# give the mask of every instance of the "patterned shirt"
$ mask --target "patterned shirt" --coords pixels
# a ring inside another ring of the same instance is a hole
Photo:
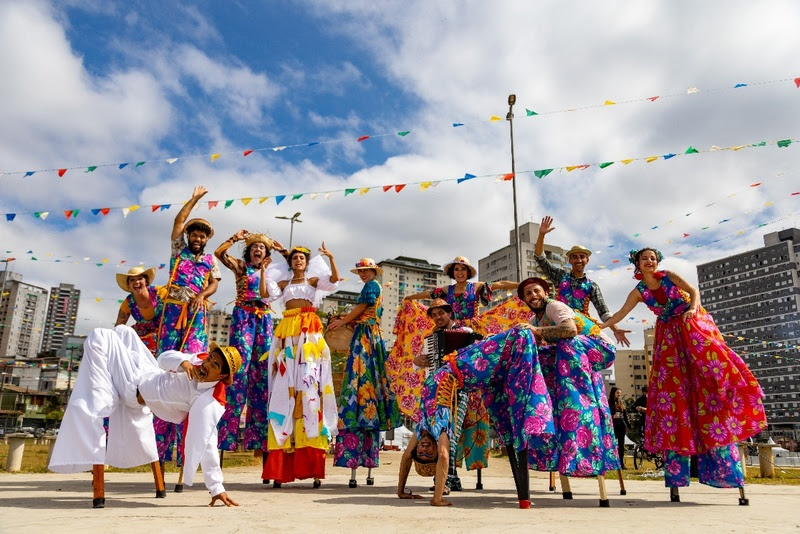
[[[606,321],[612,315],[604,300],[601,290],[596,283],[585,276],[579,278],[574,276],[570,271],[556,267],[543,255],[534,255],[536,261],[556,287],[556,299],[588,315],[590,301],[593,304],[602,321]]]

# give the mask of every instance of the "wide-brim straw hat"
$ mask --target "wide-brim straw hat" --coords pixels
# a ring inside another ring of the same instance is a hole
[[[223,380],[223,383],[229,386],[233,383],[233,378],[241,366],[242,360],[238,349],[232,346],[223,346],[219,345],[215,342],[211,342],[209,346],[209,354],[213,353],[216,350],[220,350],[219,351],[227,361],[230,371],[227,378]]]
[[[130,277],[143,276],[147,277],[148,285],[152,284],[156,275],[156,268],[152,267],[147,270],[140,266],[135,266],[126,273],[116,273],[116,281],[121,289],[126,292],[131,292],[128,282]]]
[[[209,228],[209,233],[208,237],[209,239],[214,236],[214,231],[213,227],[210,222],[203,218],[193,218],[189,220],[185,223],[183,232],[188,234],[187,228],[193,224],[198,223],[205,225]]]
[[[451,269],[456,265],[463,265],[467,267],[469,272],[468,278],[472,278],[476,276],[477,270],[472,266],[467,258],[463,256],[456,256],[453,261],[445,265],[442,271],[453,279],[454,277],[451,273]]]
[[[532,277],[522,281],[517,288],[517,294],[519,299],[523,301],[524,290],[526,286],[533,284],[537,284],[541,286],[549,296],[550,292],[550,285],[547,281],[542,278],[538,277]]]
[[[452,307],[446,300],[439,298],[435,298],[427,309],[425,314],[430,318],[432,310],[438,308],[444,308],[447,312],[452,314]]]
[[[583,253],[587,255],[587,256],[591,256],[592,253],[593,252],[585,247],[578,245],[574,245],[566,254],[567,258],[576,253]]]
[[[248,236],[245,239],[245,249],[255,243],[263,243],[266,247],[268,251],[274,248],[274,241],[265,234],[261,233],[254,233],[246,235]]]
[[[383,269],[375,263],[374,259],[368,258],[362,258],[355,264],[355,268],[349,271],[354,274],[359,274],[360,270],[372,269],[376,271],[377,275],[381,275],[383,273]]]

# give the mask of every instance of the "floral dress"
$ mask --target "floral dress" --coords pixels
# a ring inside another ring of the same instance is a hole
[[[422,416],[417,428],[418,438],[426,431],[436,439],[444,432],[452,439],[454,419],[453,411],[458,389],[480,394],[489,413],[497,436],[504,445],[513,447],[517,451],[541,446],[542,442],[552,439],[554,432],[552,406],[540,365],[533,336],[527,328],[515,327],[448,355],[445,364],[427,378],[422,388],[421,408]]]
[[[613,364],[616,349],[612,341],[602,334],[598,325],[590,318],[569,308],[561,302],[548,300],[546,310],[550,312],[572,313],[579,333],[573,338],[562,339],[552,344],[539,347],[540,360],[553,403],[556,436],[541,447],[529,450],[530,469],[556,471],[563,475],[582,477],[600,475],[620,467],[613,431],[613,423],[604,391],[595,387],[593,376]],[[541,319],[534,319],[533,324],[537,326],[551,326],[556,323],[545,313]]]
[[[259,298],[260,269],[246,263],[244,272],[236,278],[237,295],[230,328],[230,344],[238,350],[242,358],[242,364],[231,385],[226,388],[227,403],[225,411],[218,425],[220,450],[237,451],[240,422],[242,410],[246,406],[246,422],[242,441],[244,450],[266,450],[268,429],[268,356],[273,332],[273,325],[268,300]]]
[[[658,317],[656,324],[652,370],[647,398],[648,414],[645,429],[645,445],[652,453],[665,452],[666,484],[671,487],[688,485],[688,457],[697,454],[700,473],[700,482],[717,487],[735,487],[744,484],[735,443],[757,434],[767,427],[762,401],[763,393],[757,381],[741,358],[727,346],[710,314],[700,307],[691,319],[685,321],[681,315],[691,306],[689,296],[673,283],[665,271],[656,273],[661,287],[651,291],[642,280],[636,287],[645,303]]]
[[[394,393],[390,390],[385,370],[386,352],[380,327],[380,318],[383,313],[381,287],[374,279],[365,284],[356,302],[366,304],[367,308],[356,320],[339,401],[339,433],[336,438],[334,466],[351,468],[364,467],[373,468],[379,466],[380,431],[394,429],[402,424]]]

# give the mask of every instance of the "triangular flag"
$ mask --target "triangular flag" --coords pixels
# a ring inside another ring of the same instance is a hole
[[[138,205],[132,205],[128,207],[129,211],[132,212],[136,211],[136,210],[140,209],[140,206]]]
[[[302,198],[303,194],[294,194],[291,200],[297,200],[301,198]]]
[[[738,83],[733,87],[736,88],[747,87],[747,84],[743,83]]]
[[[273,147],[272,150],[276,152],[278,151],[282,151],[286,149],[288,147],[284,146],[280,146],[278,147]]]
[[[234,199],[229,199],[231,200],[226,200],[224,204],[224,209],[226,209],[232,205],[234,201]]]
[[[624,164],[627,165],[634,161],[633,159],[624,159],[619,161]]]
[[[534,175],[538,178],[542,178],[553,172],[554,169],[545,169],[541,170],[536,170],[534,171]]]
[[[755,182],[757,183],[750,184],[750,187],[757,187],[763,184],[760,182]]]
[[[538,115],[538,113],[532,110],[526,108],[526,116],[533,116]]]
[[[511,181],[514,177],[515,176],[514,173],[509,173],[505,175],[502,178],[503,181]]]
[[[269,197],[265,197],[267,196],[263,197],[260,197],[259,200],[259,204],[263,204]]]
[[[243,157],[245,157],[254,152],[252,151],[254,150],[250,149],[248,150],[244,150],[243,153]]]
[[[604,104],[605,106],[614,105],[616,104],[616,102],[608,100],[606,100]]]
[[[700,152],[692,146],[689,146],[685,152],[685,154],[695,154]]]
[[[6,214],[6,220],[9,221],[13,221],[16,216],[17,215],[13,213],[10,213]]]
[[[666,160],[670,159],[676,155],[677,154],[671,153],[670,154],[666,154],[663,156],[664,160]]]
[[[215,201],[217,200],[213,201],[208,201],[208,208],[209,210],[217,206],[219,201]]]
[[[25,177],[29,177],[35,174],[36,171],[27,171],[24,176]]]
[[[459,127],[465,125],[462,123],[452,123],[452,126],[455,127]]]
[[[217,160],[222,155],[219,153],[215,153],[217,154],[212,154],[210,157],[210,161],[213,162]]]
[[[578,170],[579,169],[584,170],[590,167],[591,166],[587,164],[577,165]]]
[[[371,136],[366,135],[364,136],[362,136],[357,139],[357,142],[362,142],[370,137]]]
[[[67,169],[65,168],[60,168],[62,169],[58,169],[58,176],[62,178],[67,171]]]
[[[147,162],[145,161],[141,161],[136,163],[135,168],[137,168],[144,165]]]
[[[253,197],[244,197],[246,198],[241,198],[241,202],[246,206],[251,202],[252,198]]]
[[[156,204],[151,206],[151,211],[154,212],[158,211],[158,210],[160,207],[160,205]]]
[[[397,136],[398,135],[402,137],[403,137],[409,134],[411,132],[409,131],[399,131],[401,132],[397,132]]]
[[[472,179],[476,177],[477,176],[469,173],[465,173],[464,177],[462,178],[457,179],[457,183],[459,184],[465,181]]]
[[[794,83],[795,83],[797,88],[800,88],[800,77],[794,79]]]
[[[312,193],[310,196],[311,199],[313,200],[317,198],[319,194],[320,193]]]
[[[493,122],[502,120],[502,118],[498,116],[494,115],[492,115],[489,120],[491,121],[489,122]]]
[[[424,182],[420,183],[420,191],[424,191],[431,186],[431,182]]]
[[[353,189],[345,189],[344,191],[344,195],[345,197],[355,192],[355,191],[354,187]]]
[[[45,221],[49,214],[49,212],[37,212],[39,213],[35,214],[37,217]]]
[[[784,140],[780,140],[777,142],[777,146],[780,148],[788,147],[792,142],[792,140],[790,139],[786,139]]]
[[[598,164],[599,168],[603,169],[609,166],[613,165],[614,162],[606,162]]]
[[[391,185],[384,185],[382,188],[384,192],[386,192],[391,189],[392,189],[393,186]]]
[[[130,209],[128,208],[122,208],[123,217],[126,218],[127,218],[128,214],[130,213]]]
[[[695,87],[689,87],[687,90],[687,94],[695,94],[701,92]]]
[[[570,172],[579,167],[577,166],[567,166],[564,168],[568,171],[566,172]]]
[[[362,195],[367,194],[370,190],[370,188],[368,187],[364,188],[362,188],[359,190],[359,194]]]
[[[310,147],[313,146],[320,144],[319,140],[314,142],[311,142],[306,145]]]
[[[397,184],[399,185],[395,185],[394,190],[399,193],[406,185],[407,184]]]
[[[122,163],[118,165],[118,169],[121,170],[125,168],[129,163],[125,162],[127,163]]]
[[[178,158],[170,158],[166,160],[170,165],[176,163],[174,162],[178,161]]]
[[[655,102],[659,97],[660,96],[651,96],[653,97],[649,97],[646,99],[652,102]]]
[[[279,195],[275,197],[276,203],[276,205],[278,205],[285,199],[286,195]]]
[[[160,210],[163,211],[169,209],[171,206],[171,204],[163,204],[160,206]]]
[[[740,146],[736,146],[732,147],[733,152],[734,151],[738,151],[746,147],[744,146],[746,145],[738,145]]]
[[[721,147],[714,145],[713,144],[709,150],[711,151],[715,151],[724,150]]]
[[[659,158],[656,156],[653,156],[646,158],[646,162],[650,163],[651,162],[655,161]]]
[[[333,192],[329,192],[325,194],[326,201],[332,198],[333,194]]]

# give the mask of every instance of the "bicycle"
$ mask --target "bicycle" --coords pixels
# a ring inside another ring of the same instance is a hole
[[[643,467],[646,460],[654,463],[656,469],[661,469],[664,464],[663,456],[660,454],[651,454],[644,446],[643,441],[638,441],[635,446],[633,453],[634,468],[638,470]]]

